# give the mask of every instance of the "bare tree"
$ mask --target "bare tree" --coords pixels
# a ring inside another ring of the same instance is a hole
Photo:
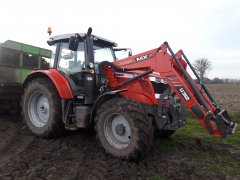
[[[212,66],[211,62],[206,58],[200,58],[202,59],[198,59],[193,62],[193,66],[195,70],[199,76],[201,80],[205,80],[203,79],[206,78],[207,73],[210,69],[211,71]]]

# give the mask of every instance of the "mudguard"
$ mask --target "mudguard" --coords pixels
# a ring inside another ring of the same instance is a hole
[[[110,99],[114,97],[113,96],[122,92],[127,91],[127,89],[122,89],[120,90],[109,91],[105,93],[104,93],[97,98],[92,108],[90,120],[92,124],[93,120],[94,122],[94,119],[96,111],[101,104]]]
[[[51,69],[47,70],[37,70],[30,73],[24,82],[24,86],[25,86],[31,81],[37,78],[47,78],[51,79],[57,90],[59,94],[62,99],[73,99],[74,97],[72,93],[72,90],[68,81],[60,72],[55,69]]]

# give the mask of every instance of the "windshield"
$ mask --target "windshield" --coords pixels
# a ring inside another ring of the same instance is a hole
[[[112,48],[111,47],[107,47],[96,45],[94,45],[94,53],[95,63],[99,63],[103,61],[106,61],[113,62],[115,59],[114,53]]]
[[[85,47],[84,42],[80,42],[78,47],[77,51],[72,51],[68,49],[68,41],[66,42],[62,42],[60,43],[60,47],[58,63],[58,69],[60,69],[65,72],[65,71],[69,72],[78,72],[85,68],[85,55],[84,51]],[[107,46],[107,45],[94,42],[93,48],[94,50],[94,60],[95,64],[97,64],[104,61],[114,62],[115,61],[115,57],[114,52],[111,46]]]

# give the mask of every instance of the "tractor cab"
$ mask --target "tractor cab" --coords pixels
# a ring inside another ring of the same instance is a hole
[[[85,33],[66,34],[52,37],[46,42],[51,46],[55,46],[56,48],[53,65],[53,68],[58,70],[68,81],[71,87],[74,96],[78,96],[85,95],[89,96],[89,105],[94,101],[94,97],[93,97],[96,92],[89,93],[89,89],[95,90],[98,85],[99,73],[98,64],[103,61],[107,61],[112,62],[116,60],[116,59],[113,47],[117,47],[116,43],[103,38],[97,36],[91,35],[91,27],[86,35]]]

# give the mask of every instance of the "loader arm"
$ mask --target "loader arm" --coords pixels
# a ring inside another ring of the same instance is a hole
[[[175,55],[166,41],[159,48],[155,49],[136,55],[130,57],[125,59],[114,62],[113,65],[118,68],[118,71],[127,72],[131,74],[136,74],[132,77],[124,81],[123,78],[119,78],[113,75],[115,72],[110,70],[106,70],[110,80],[109,85],[112,88],[116,89],[127,88],[128,84],[129,84],[142,78],[147,78],[151,76],[164,80],[182,101],[183,103],[192,113],[198,120],[204,128],[206,128],[211,135],[218,136],[226,137],[229,135],[233,134],[236,128],[237,124],[231,121],[226,110],[221,111],[213,97],[210,93],[207,88],[197,75],[194,69],[185,55],[181,49]],[[186,70],[187,64],[196,76],[200,83],[202,91]],[[108,69],[109,65],[105,68]]]

